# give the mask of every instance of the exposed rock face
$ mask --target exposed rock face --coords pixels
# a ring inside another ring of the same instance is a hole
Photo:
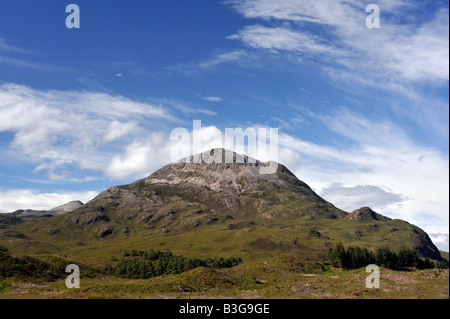
[[[350,220],[367,221],[373,220],[382,221],[392,220],[391,219],[387,217],[377,213],[368,207],[363,207],[362,208],[355,210],[346,217]]]
[[[262,181],[264,182],[276,184],[285,182],[279,180],[278,174],[260,174],[260,168],[268,165],[257,160],[222,149],[214,149],[203,153],[183,159],[173,164],[168,165],[162,168],[145,179],[145,183],[149,185],[173,185],[188,184],[197,187],[205,187],[212,191],[219,192],[228,192],[234,194],[239,194],[258,189]],[[227,163],[227,156],[234,160],[232,163]]]
[[[29,209],[23,210],[25,209],[19,209],[9,214],[15,217],[19,218],[24,221],[27,220],[39,217],[40,216],[48,214],[48,211],[44,210],[35,210]]]
[[[66,213],[74,210],[84,205],[83,204],[81,201],[75,200],[77,201],[72,201],[65,204],[51,209],[49,212],[53,214],[58,215]]]
[[[189,157],[172,164],[165,166],[144,179],[135,183],[140,183],[142,187],[159,193],[163,193],[168,191],[175,192],[182,198],[190,197],[195,201],[205,204],[217,210],[245,208],[249,206],[255,206],[261,213],[268,208],[276,206],[289,199],[282,194],[287,193],[299,200],[303,198],[317,206],[327,206],[326,202],[314,193],[309,186],[295,177],[287,168],[280,164],[276,164],[278,170],[273,174],[261,174],[260,167],[267,167],[270,163],[263,163],[257,160],[222,149],[215,149]],[[342,217],[346,213],[330,205],[329,214],[335,217]],[[271,195],[276,195],[271,201],[265,198]],[[233,159],[233,163],[227,163],[227,157]],[[152,195],[151,200],[156,200]]]

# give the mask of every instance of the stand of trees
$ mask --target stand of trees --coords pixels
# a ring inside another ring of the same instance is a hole
[[[400,269],[410,267],[421,269],[442,268],[448,268],[448,263],[445,261],[441,261],[436,264],[428,258],[422,259],[414,249],[409,249],[403,248],[396,252],[387,247],[381,247],[375,250],[375,252],[370,251],[366,248],[354,247],[349,247],[346,249],[340,242],[334,249],[330,248],[329,251],[329,258],[333,266],[340,267],[347,269],[355,269],[364,267],[370,264],[374,264],[391,269]]]
[[[195,268],[200,266],[212,268],[229,268],[237,265],[242,262],[242,258],[219,258],[215,259],[209,258],[204,259],[190,258],[174,255],[171,251],[164,252],[156,250],[136,252],[134,249],[131,253],[125,253],[124,256],[129,258],[124,258],[118,261],[116,265],[105,267],[105,271],[110,274],[119,277],[133,279],[146,279],[167,274],[178,274]]]

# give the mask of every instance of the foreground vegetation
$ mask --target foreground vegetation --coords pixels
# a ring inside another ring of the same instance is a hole
[[[18,281],[43,282],[52,282],[66,277],[65,268],[66,270],[67,265],[77,262],[50,255],[32,256],[13,256],[5,246],[0,245],[0,279],[10,279]],[[76,263],[80,266],[80,275],[86,278],[93,278],[102,274],[101,270],[85,264]]]
[[[411,269],[399,271],[380,266],[380,289],[366,289],[365,281],[368,275],[365,271],[365,267],[352,270],[345,270],[340,267],[334,267],[332,263],[304,260],[288,255],[282,255],[262,261],[244,261],[232,267],[219,268],[220,261],[233,262],[233,259],[209,259],[206,267],[200,266],[178,274],[170,273],[146,279],[119,278],[110,272],[116,267],[93,267],[80,263],[80,289],[68,289],[65,285],[65,266],[73,261],[48,255],[34,256],[12,256],[8,251],[0,250],[0,298],[100,298],[104,299],[117,298],[291,298],[303,299],[308,298],[418,298],[422,299],[433,298],[449,298],[449,269]],[[122,261],[173,260],[184,262],[189,259],[166,252],[149,251],[133,253],[123,256]],[[113,264],[118,265],[122,262],[117,260]],[[10,272],[13,266],[16,273]]]

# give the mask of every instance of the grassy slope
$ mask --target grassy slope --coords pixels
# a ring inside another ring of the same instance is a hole
[[[245,263],[233,268],[219,270],[200,267],[178,275],[170,275],[144,280],[134,280],[109,277],[81,278],[81,289],[67,289],[63,281],[30,283],[10,280],[0,280],[0,298],[205,298],[364,298],[449,298],[448,270],[430,270],[403,272],[381,269],[380,289],[366,289],[365,284],[366,274],[364,269],[352,271],[341,271],[337,269],[324,270],[311,262],[304,262],[289,256],[280,256],[263,262]]]
[[[83,228],[62,223],[48,223],[49,218],[27,222],[9,229],[9,237],[4,236],[1,241],[14,253],[35,255],[40,254],[54,254],[61,257],[68,257],[93,264],[103,264],[109,262],[112,256],[120,257],[125,250],[146,250],[152,249],[167,250],[190,257],[240,257],[248,261],[254,261],[288,253],[300,258],[320,261],[324,259],[329,248],[340,242],[346,245],[365,246],[371,249],[385,245],[397,250],[406,243],[415,244],[408,224],[397,220],[386,222],[369,221],[365,222],[350,220],[313,219],[309,216],[297,217],[280,217],[271,221],[253,215],[253,219],[222,219],[212,224],[176,230],[172,224],[164,228],[159,225],[136,227],[129,233],[117,232],[105,238],[96,238],[90,230],[103,227],[104,222]],[[55,227],[59,232],[53,235]],[[113,225],[118,228],[124,225]],[[26,234],[24,238],[19,234]]]

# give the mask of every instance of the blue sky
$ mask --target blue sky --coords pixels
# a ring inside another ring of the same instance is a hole
[[[170,161],[170,132],[178,126],[192,130],[193,120],[202,120],[204,139],[230,128],[266,127],[279,129],[279,160],[323,197],[348,212],[366,205],[389,217],[404,219],[426,230],[440,249],[448,250],[449,216],[449,14],[447,1],[373,0],[270,1],[266,0],[219,1],[119,1],[105,0],[41,1],[1,0],[0,5],[0,213],[22,208],[51,208],[75,199],[86,202],[108,187],[144,177]],[[76,3],[80,9],[80,29],[66,28],[66,5]],[[366,6],[373,3],[380,7],[380,28],[366,28]],[[216,146],[205,140],[204,148]]]

